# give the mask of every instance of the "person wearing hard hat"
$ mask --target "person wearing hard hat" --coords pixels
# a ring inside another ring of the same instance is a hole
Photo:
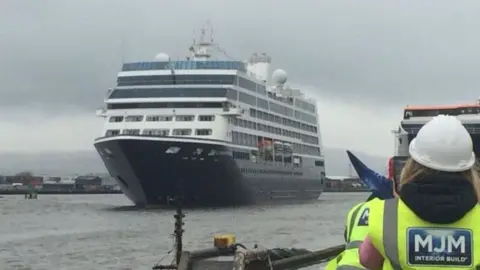
[[[386,177],[381,175],[370,169],[364,164],[354,155],[349,150],[347,154],[360,179],[372,192],[365,202],[357,204],[351,208],[347,215],[345,226],[344,239],[345,237],[345,250],[333,259],[329,261],[325,268],[326,270],[357,269],[366,269],[360,264],[358,248],[368,233],[369,202],[374,199],[385,199],[395,197],[394,187],[392,180]]]
[[[369,269],[479,269],[480,265],[480,208],[479,204],[480,190],[477,173],[473,168],[476,161],[471,137],[459,120],[453,116],[439,115],[424,125],[410,144],[409,149],[410,157],[400,175],[400,184],[399,197],[382,201],[376,200],[370,202],[369,229],[368,235],[359,247],[360,264]]]
[[[367,236],[368,230],[369,202],[376,197],[370,196],[366,201],[353,206],[347,215],[344,236],[346,244],[345,245],[345,251],[333,259],[326,265],[325,270],[346,269],[366,269],[360,264],[359,257],[359,253],[358,249],[363,239]]]

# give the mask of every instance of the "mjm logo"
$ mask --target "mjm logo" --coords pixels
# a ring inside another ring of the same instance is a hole
[[[472,231],[467,229],[445,228],[408,228],[407,233],[408,264],[413,266],[416,265],[435,265],[452,266],[471,266],[473,263],[473,242]]]
[[[441,253],[445,252],[450,253],[454,252],[465,253],[466,251],[466,241],[465,236],[461,235],[462,236],[455,237],[451,235],[441,236],[436,237],[440,241],[434,241],[438,244],[434,247],[433,240],[433,235],[427,235],[422,237],[421,235],[414,235],[415,246],[415,252],[419,252],[423,251]]]

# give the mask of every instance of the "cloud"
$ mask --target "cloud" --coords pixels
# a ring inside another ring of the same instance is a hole
[[[68,103],[90,109],[97,106],[106,88],[113,85],[122,59],[127,60],[150,59],[161,50],[180,57],[185,56],[194,30],[206,19],[210,19],[214,24],[217,41],[234,56],[244,60],[253,51],[266,51],[272,55],[275,63],[287,69],[292,77],[345,98],[354,96],[363,100],[371,99],[381,103],[447,102],[474,98],[480,83],[477,78],[476,67],[480,59],[477,49],[480,45],[480,39],[477,34],[479,2],[468,1],[453,4],[448,1],[423,2],[413,1],[392,2],[380,1],[305,1],[301,4],[297,2],[259,1],[226,2],[218,0],[202,1],[145,1],[141,3],[126,1],[79,1],[72,3],[50,0],[37,3],[7,0],[0,12],[1,51],[4,58],[0,64],[3,97],[0,105],[5,106],[35,101],[43,104]]]
[[[398,128],[402,115],[403,106],[384,104],[379,104],[375,102],[359,102],[354,98],[347,100],[336,97],[336,96],[308,86],[293,85],[296,88],[302,89],[306,95],[317,100],[318,112],[320,123],[322,142],[327,147],[362,151],[373,155],[384,156],[391,156],[394,152],[394,138],[391,130]]]
[[[93,150],[93,140],[101,134],[103,122],[101,118],[95,118],[95,112],[87,113],[81,110],[75,110],[63,112],[59,111],[57,115],[47,114],[43,114],[39,111],[31,110],[19,110],[6,111],[0,110],[1,131],[0,140],[0,152],[26,152],[33,153],[55,151],[68,151]]]
[[[4,131],[2,146],[6,149],[29,150],[53,147],[80,148],[90,147],[91,140],[102,128],[93,115],[95,108],[101,106],[106,89],[115,85],[116,75],[123,61],[150,60],[157,52],[165,52],[172,56],[185,57],[195,29],[208,18],[213,22],[216,40],[233,57],[244,60],[253,52],[266,52],[272,56],[274,66],[286,69],[292,82],[310,86],[312,93],[320,98],[322,134],[326,145],[352,146],[374,153],[386,152],[393,142],[389,131],[397,126],[404,104],[426,104],[462,102],[477,98],[480,81],[476,70],[480,61],[478,32],[480,5],[478,1],[395,1],[368,0],[362,1],[243,1],[208,0],[200,1],[145,1],[139,2],[122,0],[88,1],[2,1],[0,12],[0,52],[2,56],[0,63],[0,106],[6,115],[1,127]],[[32,132],[37,134],[35,139],[26,140]],[[71,138],[77,142],[72,144],[67,141]]]
[[[325,146],[346,149],[353,149],[380,156],[391,156],[394,152],[394,137],[390,131],[397,128],[400,121],[401,111],[394,111],[385,107],[378,110],[368,110],[363,106],[350,102],[346,102],[339,100],[322,100],[317,103],[321,107],[319,115],[322,134],[322,140]]]

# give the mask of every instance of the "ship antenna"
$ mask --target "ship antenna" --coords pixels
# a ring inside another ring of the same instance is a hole
[[[193,40],[194,41],[192,45],[189,49],[191,53],[193,60],[207,61],[212,56],[210,50],[213,45],[213,34],[211,31],[210,36],[211,34],[210,42],[206,37],[206,27],[204,26],[200,31],[200,37],[198,43]],[[211,28],[212,32],[213,28]]]
[[[213,45],[214,42],[213,33],[213,24],[209,21],[211,20],[207,20],[207,23],[210,27],[210,41]]]

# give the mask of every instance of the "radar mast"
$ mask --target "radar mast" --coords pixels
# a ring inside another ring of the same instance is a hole
[[[195,61],[207,61],[212,56],[211,51],[212,51],[212,47],[215,47],[213,36],[213,27],[209,20],[201,29],[201,32],[199,41],[197,43],[194,37],[193,42],[189,49],[191,53],[191,57],[188,57]],[[209,27],[209,37],[207,37],[207,32],[206,27]]]

